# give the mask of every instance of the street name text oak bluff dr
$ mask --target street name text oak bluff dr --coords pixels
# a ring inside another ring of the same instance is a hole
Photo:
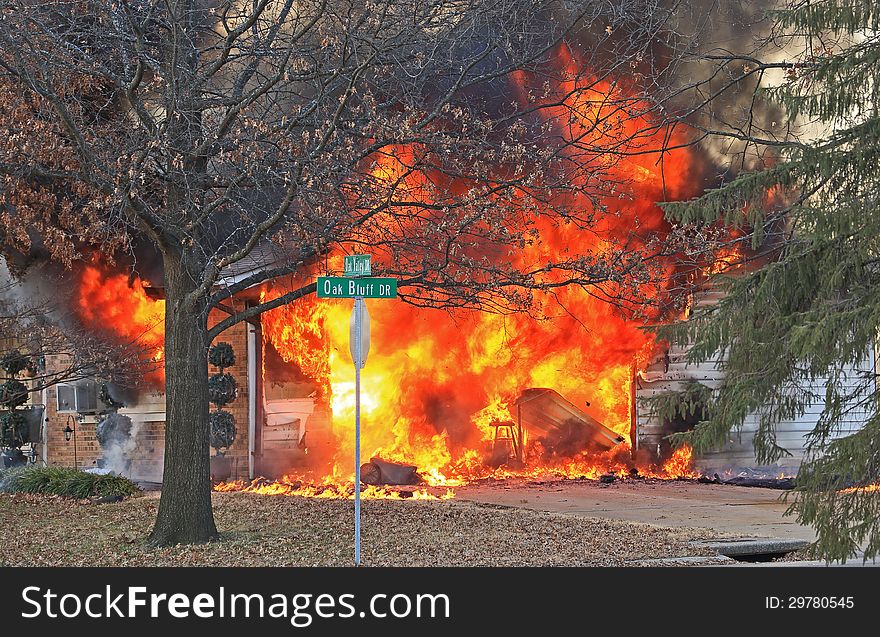
[[[318,277],[317,286],[317,298],[395,298],[397,294],[397,280],[393,278],[379,277],[354,279],[343,277]]]

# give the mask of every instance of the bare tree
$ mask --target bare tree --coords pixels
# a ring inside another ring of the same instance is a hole
[[[596,236],[604,249],[593,252],[575,246],[562,258],[523,264],[517,250],[540,239],[539,227],[570,223],[596,235],[604,197],[614,192],[613,165],[628,153],[649,152],[646,145],[662,126],[620,127],[621,120],[645,121],[647,76],[660,83],[648,62],[672,9],[651,1],[575,2],[520,0],[389,0],[381,2],[308,0],[198,1],[3,0],[0,10],[0,135],[2,145],[0,207],[6,245],[20,251],[40,250],[70,265],[97,246],[106,254],[151,246],[162,259],[166,299],[165,350],[167,411],[165,485],[151,541],[157,544],[204,541],[216,535],[210,502],[206,349],[213,338],[235,323],[315,292],[303,275],[287,294],[240,310],[208,329],[208,312],[243,290],[278,276],[314,272],[328,255],[368,246],[381,273],[400,278],[401,299],[417,305],[530,312],[534,292],[572,284],[621,303],[634,303],[661,274],[653,257],[674,250],[647,233]],[[233,283],[225,275],[233,265],[271,252],[272,259]]]
[[[139,342],[120,342],[95,333],[78,324],[69,314],[67,307],[59,300],[66,298],[56,291],[53,296],[24,290],[21,282],[11,278],[4,261],[0,258],[0,361],[13,361],[27,370],[26,391],[31,394],[38,394],[54,385],[97,377],[125,388],[134,389],[143,383],[144,375],[157,368],[154,353],[143,348]],[[46,359],[56,361],[47,366]],[[8,374],[4,381],[14,377]]]

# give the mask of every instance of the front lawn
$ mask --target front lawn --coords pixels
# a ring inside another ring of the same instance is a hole
[[[235,493],[214,493],[214,509],[221,540],[207,544],[156,549],[145,544],[159,502],[157,492],[103,505],[46,495],[0,494],[0,566],[145,566],[149,565],[264,566],[351,565],[353,549],[352,501]],[[625,522],[594,519],[453,500],[366,500],[363,504],[363,563],[368,566],[514,566],[519,565],[618,566],[644,559],[701,554],[686,542],[714,536],[710,530],[665,528]]]

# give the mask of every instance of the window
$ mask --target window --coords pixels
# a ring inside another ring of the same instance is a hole
[[[57,384],[57,412],[75,412],[84,414],[97,413],[99,405],[98,394],[98,383],[91,380],[85,380],[74,383]]]

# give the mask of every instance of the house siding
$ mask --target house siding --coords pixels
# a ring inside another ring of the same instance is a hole
[[[736,473],[746,469],[751,469],[767,475],[795,475],[805,456],[808,433],[813,430],[825,406],[822,402],[810,405],[799,418],[779,422],[776,427],[777,443],[792,453],[769,465],[758,465],[754,449],[754,435],[758,428],[759,418],[757,414],[747,416],[741,428],[731,432],[727,443],[720,449],[702,454],[695,459],[696,467],[707,473]],[[687,381],[695,380],[712,389],[717,389],[724,380],[724,371],[718,368],[719,359],[715,358],[699,364],[687,364],[687,349],[673,346],[666,353],[655,358],[645,371],[635,377],[636,448],[653,452],[668,433],[657,419],[652,417],[645,401],[658,393],[681,390]],[[865,409],[857,408],[852,410],[832,437],[837,438],[849,435],[862,427],[867,415]],[[874,352],[870,352],[862,363],[848,368],[846,385],[848,390],[855,390],[862,372],[873,372],[875,365]],[[695,295],[695,306],[699,307],[718,302],[722,296],[718,290],[712,289]],[[811,388],[821,396],[824,391],[826,380],[818,379]]]

